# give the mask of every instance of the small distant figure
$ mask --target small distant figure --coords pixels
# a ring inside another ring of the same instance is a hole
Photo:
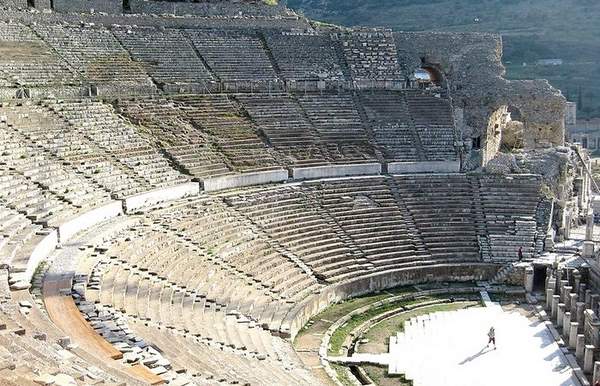
[[[522,261],[523,257],[523,254],[522,247],[519,247],[518,254],[518,258],[519,262]]]
[[[599,380],[595,382],[593,386],[600,386],[600,380]]]
[[[494,349],[496,349],[495,330],[493,326],[491,326],[489,331],[488,334],[488,343],[486,346],[488,348],[491,342],[494,346]]]

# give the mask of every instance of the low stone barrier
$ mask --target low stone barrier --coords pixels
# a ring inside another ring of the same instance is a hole
[[[379,163],[364,163],[362,164],[350,164],[330,165],[292,168],[292,175],[293,179],[311,179],[333,177],[341,177],[365,175],[377,175],[382,173],[382,165]]]
[[[123,205],[121,201],[114,201],[106,205],[96,208],[84,213],[77,217],[63,224],[58,227],[58,236],[61,243],[68,241],[72,236],[81,231],[88,229],[95,225],[108,219],[116,217],[123,214]]]
[[[11,289],[15,290],[28,288],[35,271],[40,263],[45,260],[55,249],[58,245],[58,230],[52,229],[35,247],[31,253],[25,267],[20,267],[16,266],[10,269],[10,276]]]
[[[155,190],[129,197],[123,201],[125,213],[129,214],[144,207],[152,206],[162,202],[171,201],[190,196],[197,196],[200,192],[200,184],[195,182],[191,182]]]
[[[432,172],[437,173],[456,173],[460,172],[460,161],[425,161],[423,162],[393,162],[388,164],[387,167],[388,173],[393,174],[403,174],[424,173],[428,173]]]
[[[468,281],[486,280],[494,276],[498,269],[498,265],[481,263],[466,263],[462,264],[443,264],[394,270],[363,277],[353,281],[346,282],[330,288],[326,288],[320,293],[311,297],[296,305],[288,314],[282,323],[280,331],[283,336],[293,339],[310,318],[327,308],[330,304],[354,297],[378,291],[403,285],[417,284],[423,282]]]
[[[288,179],[289,175],[286,170],[281,169],[279,170],[266,171],[250,173],[246,173],[235,175],[210,178],[203,181],[203,187],[204,191],[209,192],[247,186],[258,185],[285,181]]]

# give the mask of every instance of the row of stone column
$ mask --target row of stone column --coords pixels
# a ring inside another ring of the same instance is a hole
[[[600,349],[600,320],[597,316],[600,305],[600,294],[594,294],[582,280],[582,274],[577,269],[554,272],[548,268],[546,287],[546,302],[545,307],[569,349],[575,351],[575,357],[585,373],[593,376],[594,382],[600,378],[600,361],[595,361]]]

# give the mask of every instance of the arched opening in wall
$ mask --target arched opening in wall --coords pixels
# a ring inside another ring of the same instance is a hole
[[[27,6],[30,8],[35,8],[35,0],[27,0]]]
[[[130,12],[131,10],[130,4],[130,0],[123,0],[122,5],[123,12]]]
[[[524,132],[525,126],[522,113],[520,109],[514,106],[508,106],[506,115],[498,122],[495,123],[501,131],[502,139],[500,149],[503,152],[509,152],[516,149],[522,149],[524,146]]]
[[[421,67],[417,69],[413,75],[414,83],[414,88],[427,89],[445,87],[446,84],[444,75],[440,68],[438,64],[431,64],[427,62],[425,58],[421,58],[422,63]]]
[[[438,66],[430,65],[423,65],[421,69],[426,72],[429,76],[433,84],[440,86],[444,83],[444,77],[442,73],[437,67]]]

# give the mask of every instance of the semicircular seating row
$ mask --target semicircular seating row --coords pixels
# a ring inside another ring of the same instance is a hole
[[[74,241],[73,265],[52,264],[53,274],[76,274],[85,279],[85,300],[112,307],[127,316],[132,330],[161,347],[174,363],[211,379],[250,379],[248,371],[229,372],[197,354],[186,361],[181,349],[222,355],[225,362],[238,358],[240,369],[256,368],[276,373],[288,381],[286,369],[296,369],[294,383],[309,378],[287,344],[277,334],[286,334],[293,306],[327,286],[395,269],[443,263],[467,263],[480,261],[477,237],[481,229],[488,232],[509,232],[517,219],[535,218],[540,202],[540,179],[533,176],[504,177],[453,175],[413,175],[407,176],[327,180],[282,186],[278,185],[242,189],[178,201],[146,213],[127,217],[137,220],[97,242],[89,244]],[[531,240],[528,251],[535,253],[535,240]],[[513,234],[513,242],[524,242],[518,234]],[[520,198],[506,203],[506,194]],[[20,212],[8,207],[7,212]]]

